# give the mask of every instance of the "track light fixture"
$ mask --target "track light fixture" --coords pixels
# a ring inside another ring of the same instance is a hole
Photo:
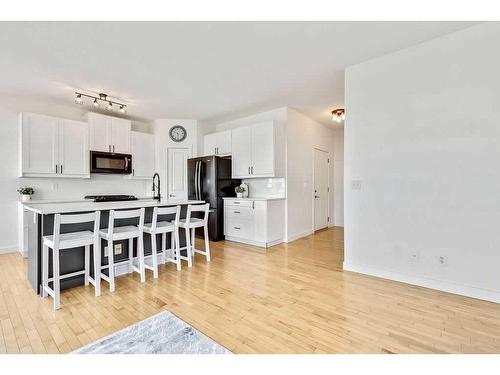
[[[337,109],[336,109],[331,112],[332,116],[332,120],[337,122],[339,123],[344,120],[345,120],[345,109],[341,108]]]
[[[122,114],[126,113],[126,106],[125,104],[109,100],[108,95],[100,92],[98,97],[78,92],[75,92],[76,97],[75,99],[75,103],[80,105],[84,105],[83,97],[85,97],[93,99],[93,105],[96,109],[101,107],[100,101],[108,104],[104,107],[109,111],[113,111],[113,104],[119,105],[119,110]]]

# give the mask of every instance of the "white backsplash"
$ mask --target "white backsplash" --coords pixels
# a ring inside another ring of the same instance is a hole
[[[254,178],[250,179],[246,179],[242,180],[249,186],[249,197],[285,197],[285,188],[286,184],[285,182],[285,178]]]

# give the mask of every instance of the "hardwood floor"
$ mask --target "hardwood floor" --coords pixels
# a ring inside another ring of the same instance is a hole
[[[342,271],[343,245],[343,228],[333,228],[291,243],[276,246],[267,251],[250,246],[229,242],[212,243],[212,262],[208,264],[198,255],[192,269],[185,267],[178,273],[173,264],[160,266],[159,279],[154,280],[149,272],[145,284],[140,283],[137,275],[128,275],[117,278],[116,292],[110,294],[105,283],[102,297],[95,298],[93,288],[84,286],[63,291],[61,297],[61,310],[53,312],[51,299],[43,300],[33,292],[26,279],[26,261],[18,254],[0,254],[0,353],[63,353],[68,352],[165,309],[172,312],[235,353],[500,353],[500,305],[414,286]]]

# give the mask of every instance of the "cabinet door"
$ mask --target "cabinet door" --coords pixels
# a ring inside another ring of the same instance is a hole
[[[240,127],[232,130],[232,174],[233,178],[242,178],[250,176],[251,156],[251,127]]]
[[[113,117],[111,120],[111,140],[112,152],[119,153],[130,153],[130,142],[131,124],[131,120],[122,119]]]
[[[266,123],[258,124],[252,126],[251,139],[251,143],[252,147],[251,151],[252,159],[252,176],[257,177],[274,177],[274,146],[275,142],[274,135],[274,125],[271,121]]]
[[[154,136],[150,134],[132,131],[131,134],[131,143],[132,165],[132,177],[139,178],[152,178],[155,168],[155,153]]]
[[[94,151],[111,152],[111,128],[110,121],[109,117],[92,113],[90,113],[88,118],[89,126],[89,136],[90,150]]]
[[[204,144],[203,155],[205,156],[214,155],[216,154],[217,140],[217,133],[211,133],[213,134],[208,134],[204,136]]]
[[[58,135],[59,119],[40,115],[23,113],[21,118],[22,120],[22,175],[31,173],[40,174],[55,174],[58,161]]]
[[[59,172],[64,175],[79,176],[84,176],[89,175],[89,165],[88,124],[83,122],[67,120],[61,120],[59,131],[59,163],[60,167]]]
[[[231,154],[231,130],[226,130],[228,131],[224,131],[216,133],[216,140],[217,154],[222,154],[224,155]]]

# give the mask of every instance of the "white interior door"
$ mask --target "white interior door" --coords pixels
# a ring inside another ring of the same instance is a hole
[[[187,161],[190,156],[190,149],[186,148],[167,148],[167,165],[168,187],[168,199],[179,200],[187,200],[188,195],[187,180]]]
[[[314,149],[314,165],[313,169],[314,177],[314,230],[319,230],[328,227],[329,205],[329,191],[328,182],[329,156],[327,152],[318,149]]]

